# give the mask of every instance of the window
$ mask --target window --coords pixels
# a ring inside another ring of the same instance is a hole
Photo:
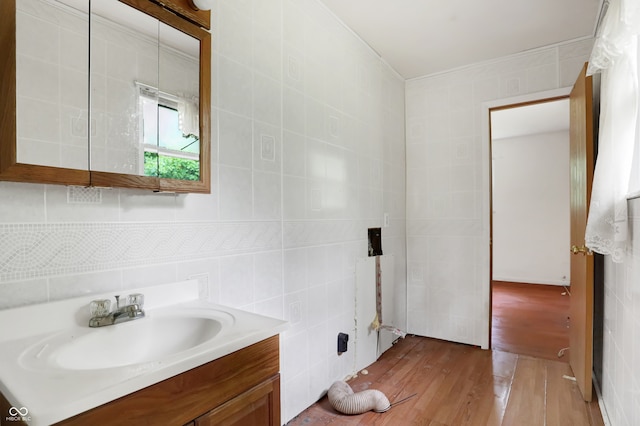
[[[142,155],[140,162],[140,173],[146,176],[185,180],[199,180],[200,167],[199,162],[200,144],[197,127],[189,127],[188,122],[198,123],[197,104],[170,94],[161,92],[154,88],[140,83],[136,83],[138,87],[140,115]]]

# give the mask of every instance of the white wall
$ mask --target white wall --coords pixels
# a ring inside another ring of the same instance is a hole
[[[405,210],[404,81],[316,1],[274,0],[256,1],[219,0],[213,10],[213,107],[212,194],[171,195],[120,189],[82,192],[68,200],[66,187],[0,182],[0,308],[52,301],[95,292],[117,292],[139,286],[161,284],[195,276],[208,286],[210,300],[289,320],[292,327],[282,335],[282,381],[283,423],[314,402],[335,380],[353,372],[354,348],[339,358],[336,353],[337,332],[354,332],[355,259],[367,256],[367,227],[383,225],[383,213],[389,213],[390,226],[383,229],[383,250],[396,258],[396,315],[401,328],[405,320]]]
[[[488,103],[571,86],[591,51],[592,40],[585,40],[532,51],[435,75],[408,81],[406,91],[407,149],[407,228],[408,330],[412,333],[488,347],[489,313],[489,190]]]
[[[570,195],[569,156],[569,131],[563,131],[492,140],[492,203],[493,225],[492,232],[493,280],[540,284],[570,285],[570,218],[569,199]]]

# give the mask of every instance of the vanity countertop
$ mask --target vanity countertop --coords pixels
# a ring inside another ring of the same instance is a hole
[[[0,311],[0,391],[12,407],[10,415],[23,418],[30,425],[48,425],[70,417],[232,353],[284,331],[288,327],[285,321],[211,303],[198,299],[198,285],[196,281],[186,281],[178,283],[127,290],[123,294],[142,293],[145,297],[145,318],[111,326],[96,328],[88,328],[90,300],[113,297],[113,294],[95,295]],[[59,348],[72,346],[83,339],[110,338],[109,333],[117,333],[116,341],[123,344],[110,345],[107,351],[114,350],[107,357],[83,357],[81,351],[77,358],[64,359],[64,352]],[[152,335],[162,340],[162,346],[179,344],[185,337],[180,328],[184,323],[195,342],[186,341],[186,349],[138,358],[135,352],[147,349],[154,342],[144,342],[145,336]],[[193,334],[193,328],[202,318],[216,324],[215,328]],[[161,324],[162,329],[152,332],[149,327],[154,324]],[[126,362],[130,351],[133,362]],[[108,365],[101,365],[103,358]],[[177,325],[172,327],[174,318]],[[186,318],[194,321],[182,321]]]

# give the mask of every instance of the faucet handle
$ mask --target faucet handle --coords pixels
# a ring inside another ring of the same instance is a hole
[[[135,293],[128,295],[127,301],[128,305],[138,305],[140,309],[142,309],[144,304],[144,295],[140,293]]]
[[[111,305],[111,300],[107,299],[97,299],[99,300],[94,300],[90,302],[90,313],[91,317],[103,317],[109,314]]]

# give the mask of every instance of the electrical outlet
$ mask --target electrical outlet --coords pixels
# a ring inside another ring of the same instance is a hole
[[[345,352],[347,352],[348,346],[349,335],[345,333],[338,333],[337,344],[337,351],[339,355]]]

